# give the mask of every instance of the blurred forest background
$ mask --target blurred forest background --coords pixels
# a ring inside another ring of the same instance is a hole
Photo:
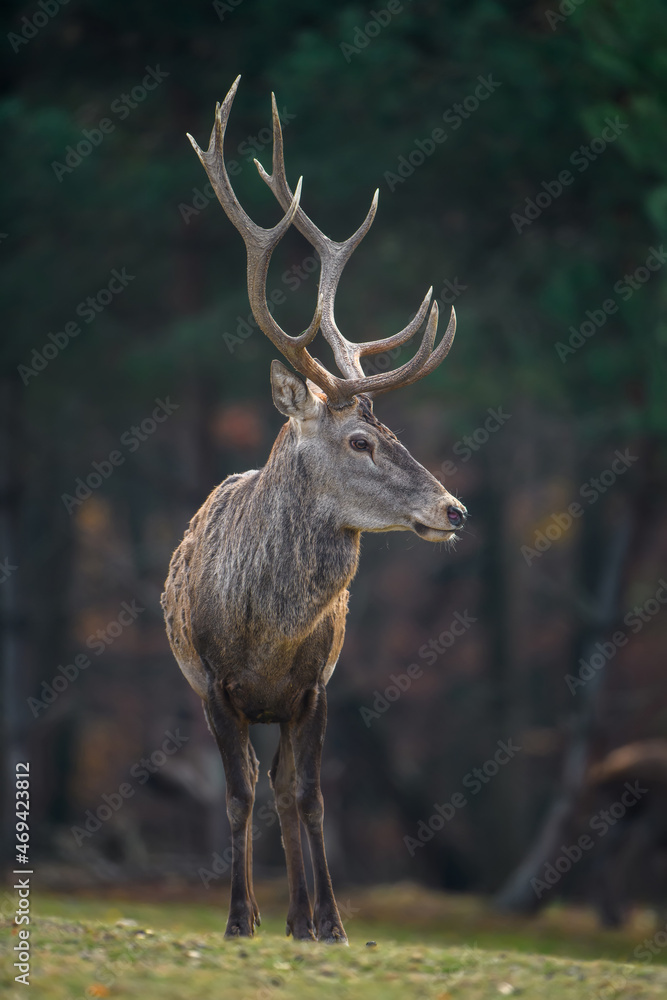
[[[310,0],[120,4],[96,0],[4,4],[0,107],[4,168],[0,199],[0,279],[4,312],[0,491],[4,797],[16,758],[31,761],[33,846],[45,873],[73,884],[158,877],[202,882],[225,874],[224,777],[199,704],[171,658],[158,603],[170,556],[194,511],[223,476],[264,464],[281,421],[269,398],[270,343],[248,323],[244,246],[213,197],[185,133],[206,144],[216,104],[242,72],[225,145],[238,197],[254,219],[270,226],[282,215],[251,161],[270,167],[270,91],[283,115],[288,178],[304,176],[303,207],[327,234],[341,240],[356,230],[379,186],[379,215],[342,277],[337,304],[338,325],[353,341],[385,336],[405,326],[430,283],[446,313],[455,302],[459,333],[445,365],[417,386],[381,398],[375,411],[469,509],[470,522],[453,553],[407,535],[366,536],[352,597],[346,645],[332,682],[323,774],[328,851],[336,884],[412,879],[454,891],[493,892],[508,909],[531,909],[561,893],[596,901],[608,923],[622,919],[621,897],[664,897],[667,850],[667,609],[666,433],[667,9],[661,0],[403,1],[322,6]],[[301,331],[312,317],[318,283],[313,250],[293,231],[275,252],[267,286],[283,293],[275,315],[289,331]],[[260,877],[282,872],[282,852],[267,777],[277,735],[274,727],[256,727],[252,736],[262,763],[254,851]],[[594,845],[547,893],[533,885],[586,832]],[[392,678],[415,662],[423,672],[395,702]],[[450,629],[458,612],[470,625],[434,652],[424,647]],[[637,802],[619,807],[625,784],[640,780]],[[410,356],[412,345],[375,363],[397,365]],[[499,740],[521,749],[494,765]],[[604,834],[592,824],[603,808],[612,812]],[[445,808],[459,792],[467,804]]]

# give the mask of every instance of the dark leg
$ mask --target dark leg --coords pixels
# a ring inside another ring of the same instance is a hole
[[[223,688],[212,680],[209,685],[208,699],[205,709],[210,727],[220,751],[226,776],[226,806],[231,829],[232,844],[231,898],[226,937],[252,936],[254,929],[253,907],[249,897],[246,862],[250,820],[254,796],[254,781],[250,763],[248,732],[248,723],[240,718],[234,710]]]
[[[300,822],[297,808],[294,757],[288,727],[282,724],[280,741],[270,773],[271,784],[275,794],[276,806],[280,820],[283,846],[285,850],[290,898],[286,927],[286,935],[292,934],[297,940],[315,940],[311,907],[307,889],[302,850]]]
[[[254,925],[260,927],[261,921],[258,906],[254,895],[253,880],[253,859],[252,836],[252,822],[249,820],[247,828],[246,855],[246,879],[248,894],[252,909]],[[249,761],[250,771],[253,784],[253,805],[255,796],[255,788],[259,775],[259,762],[252,744],[248,740]]]
[[[331,943],[348,943],[334,896],[326,858],[323,833],[323,818],[324,810],[320,784],[321,753],[326,725],[327,710],[325,689],[323,685],[306,693],[299,716],[289,725],[295,762],[298,812],[307,832],[313,866],[315,894],[314,923],[318,939]]]

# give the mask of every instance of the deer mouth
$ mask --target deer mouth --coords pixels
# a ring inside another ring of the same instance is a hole
[[[434,528],[416,520],[413,525],[413,529],[422,539],[430,541],[441,541],[451,539],[455,536],[456,528]]]

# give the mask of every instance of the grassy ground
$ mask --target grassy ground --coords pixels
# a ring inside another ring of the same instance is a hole
[[[30,995],[43,1000],[84,1000],[91,997],[174,1000],[279,1000],[283,997],[382,1000],[421,998],[480,1000],[520,995],[531,1000],[596,1000],[660,998],[667,996],[667,968],[660,953],[649,963],[629,964],[636,946],[656,932],[647,914],[637,914],[629,930],[611,933],[599,931],[591,914],[576,910],[553,909],[532,921],[512,920],[490,913],[479,900],[439,895],[409,886],[340,893],[351,947],[300,944],[284,937],[284,920],[278,916],[283,902],[270,886],[257,893],[267,914],[254,940],[225,942],[222,894],[195,901],[157,897],[150,902],[94,896],[37,896],[32,900],[31,951],[33,956]],[[2,935],[0,994],[18,998],[25,987],[14,984],[11,951],[18,937],[7,922]]]

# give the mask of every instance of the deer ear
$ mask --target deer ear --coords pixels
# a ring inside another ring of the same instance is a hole
[[[299,420],[305,420],[317,417],[323,404],[310,390],[302,376],[288,369],[279,360],[273,360],[271,366],[271,382],[273,402],[280,413],[287,417],[293,417]]]

